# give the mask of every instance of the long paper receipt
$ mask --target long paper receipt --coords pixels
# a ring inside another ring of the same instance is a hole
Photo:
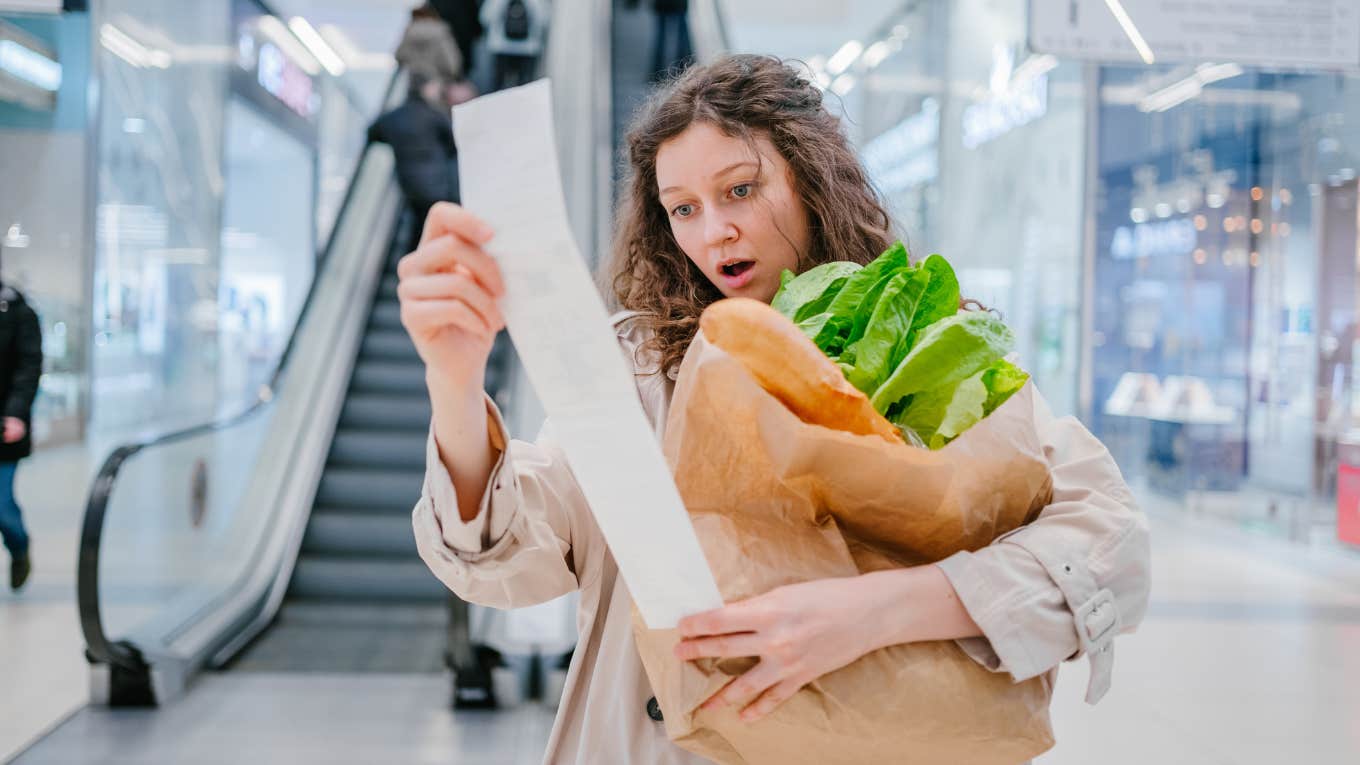
[[[640,613],[651,629],[673,628],[682,616],[722,606],[721,597],[660,447],[638,399],[633,372],[618,343],[605,306],[574,243],[561,191],[548,80],[541,80],[526,86],[490,94],[455,108],[453,123],[458,151],[462,204],[492,226],[496,235],[485,248],[499,263],[507,286],[502,309],[515,347]]]

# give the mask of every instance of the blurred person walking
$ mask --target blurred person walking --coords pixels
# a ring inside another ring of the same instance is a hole
[[[460,90],[417,69],[410,73],[408,97],[403,104],[379,117],[368,129],[368,141],[386,143],[393,148],[398,181],[413,219],[411,239],[406,250],[411,251],[419,240],[426,216],[433,205],[440,201],[458,201],[456,157],[448,99],[451,94],[468,92],[466,88]]]
[[[40,325],[36,314],[18,290],[0,280],[0,400],[3,404],[3,438],[0,444],[0,536],[11,557],[10,584],[12,591],[23,588],[31,572],[30,540],[25,528],[21,511],[14,495],[14,483],[18,462],[32,453],[31,428],[33,403],[38,390],[43,362]]]
[[[464,76],[470,76],[475,67],[474,44],[485,33],[480,18],[482,0],[431,0],[430,4],[435,8],[451,30],[454,39],[462,56]]]
[[[486,46],[494,57],[495,67],[494,88],[498,90],[528,83],[533,79],[536,67],[543,50],[550,9],[546,0],[489,0],[482,7],[482,24],[487,31]]]
[[[462,78],[467,57],[462,53],[449,26],[432,4],[426,3],[411,10],[411,20],[395,53],[397,63],[413,74],[418,73],[429,79],[452,83]]]
[[[653,0],[653,8],[656,18],[656,30],[653,55],[652,76],[653,81],[662,81],[669,75],[687,68],[694,60],[688,21],[688,0]]]

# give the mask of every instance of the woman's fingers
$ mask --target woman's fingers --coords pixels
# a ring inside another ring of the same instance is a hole
[[[424,243],[414,252],[403,257],[398,264],[398,277],[402,281],[419,276],[444,272],[454,272],[458,266],[464,266],[492,295],[501,296],[506,292],[498,264],[477,245],[469,243],[452,236],[442,236]]]
[[[788,678],[767,689],[754,701],[741,711],[740,716],[743,721],[750,722],[763,718],[799,691],[807,683],[797,678]]]
[[[494,236],[494,230],[478,217],[457,204],[446,202],[437,202],[430,210],[426,217],[420,242],[422,246],[429,241],[448,235],[453,235],[475,244],[484,244]]]
[[[766,690],[780,681],[781,669],[769,661],[764,660],[730,682],[701,705],[701,709],[711,710],[730,705],[739,705],[758,696]]]
[[[495,332],[504,327],[504,320],[496,301],[466,270],[460,267],[459,271],[451,274],[443,273],[417,277],[404,281],[398,286],[398,294],[404,307],[408,304],[416,305],[429,301],[460,300],[466,302]]]
[[[675,651],[677,657],[685,661],[703,658],[736,658],[760,655],[764,642],[754,632],[684,640],[677,644]]]
[[[689,638],[755,631],[764,624],[763,613],[757,598],[730,604],[725,607],[683,618],[677,625],[681,638]]]
[[[410,329],[439,329],[451,326],[455,326],[475,335],[495,337],[496,330],[464,301],[458,300],[425,300],[402,306],[402,322]]]

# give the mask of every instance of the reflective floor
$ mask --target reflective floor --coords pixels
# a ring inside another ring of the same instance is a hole
[[[1163,512],[1153,513],[1155,599],[1141,632],[1118,641],[1114,688],[1099,706],[1082,703],[1087,669],[1083,663],[1064,667],[1053,708],[1059,746],[1037,761],[1043,765],[1182,763],[1360,763],[1360,554],[1310,549]],[[23,692],[0,694],[0,761],[50,729],[17,763],[349,763],[394,762],[496,765],[538,762],[551,725],[552,710],[535,703],[497,714],[452,713],[446,708],[447,680],[439,674],[342,676],[236,672],[208,676],[183,703],[158,711],[82,709],[86,682],[73,598],[75,536],[81,498],[39,501],[57,470],[83,470],[75,452],[26,463],[19,480],[20,498],[32,521],[38,574],[23,596],[0,595],[0,674]]]

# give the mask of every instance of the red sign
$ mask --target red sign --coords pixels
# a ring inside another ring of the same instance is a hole
[[[1337,534],[1341,541],[1360,546],[1360,466],[1341,464],[1339,468],[1337,487]]]

